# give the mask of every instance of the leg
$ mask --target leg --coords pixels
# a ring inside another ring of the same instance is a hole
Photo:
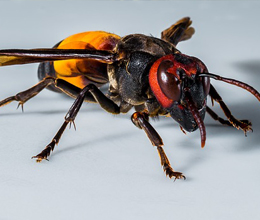
[[[30,88],[30,89],[17,93],[15,96],[11,96],[1,101],[0,102],[0,107],[1,107],[8,104],[13,101],[15,101],[19,102],[18,107],[21,105],[23,111],[23,106],[25,102],[32,98],[42,91],[42,90],[50,85],[53,85],[62,91],[69,96],[73,98],[76,98],[79,93],[80,93],[81,89],[61,79],[56,79],[52,77],[46,77],[37,84]],[[96,99],[93,97],[91,93],[87,93],[83,101],[96,103]]]
[[[91,84],[90,84],[83,88],[72,105],[65,117],[65,120],[63,124],[57,133],[52,140],[46,147],[42,152],[32,158],[37,158],[36,162],[41,162],[43,158],[44,159],[48,159],[47,158],[54,149],[55,145],[57,145],[64,131],[69,123],[73,123],[74,125],[74,121],[79,111],[86,96],[90,93],[100,105],[103,109],[111,113],[115,114],[119,114],[120,112],[120,108],[111,100],[104,95],[95,85]]]
[[[223,101],[222,99],[213,86],[211,84],[209,94],[212,98],[214,100],[219,103],[220,106],[227,118],[231,125],[238,129],[242,129],[246,136],[246,132],[251,130],[252,131],[251,125],[253,124],[247,120],[242,120],[242,121],[237,119],[232,115],[230,111],[226,105]],[[211,115],[208,110],[208,113],[216,120],[220,120],[226,124],[227,124],[224,119],[223,121],[220,119],[216,119],[213,117],[217,115],[212,114],[213,111],[211,109]]]
[[[230,122],[230,121],[224,119],[220,117],[211,109],[207,106],[206,105],[206,110],[209,115],[215,120],[220,122],[220,123],[224,125],[233,126]],[[246,123],[250,125],[252,125],[250,121],[246,120],[241,120],[241,122]]]
[[[175,179],[185,179],[185,176],[181,174],[183,173],[177,172],[175,172],[171,166],[169,161],[162,147],[163,146],[163,142],[161,138],[154,128],[151,125],[148,121],[148,117],[149,117],[147,114],[139,112],[135,112],[132,116],[131,119],[134,124],[139,128],[144,130],[146,133],[153,146],[156,146],[160,157],[161,163],[166,174],[166,175],[170,177],[170,178],[175,177]]]
[[[17,101],[19,102],[18,107],[21,105],[23,111],[23,107],[24,103],[30,99],[35,96],[45,88],[49,85],[54,83],[55,81],[55,79],[51,77],[46,77],[37,84],[29,89],[19,93],[14,96],[9,97],[1,101],[0,102],[0,107],[1,107],[13,101]]]

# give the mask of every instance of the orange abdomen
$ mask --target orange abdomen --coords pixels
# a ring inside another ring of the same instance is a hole
[[[92,60],[76,59],[72,59],[70,60],[66,60],[50,62],[48,63],[51,65],[53,64],[54,71],[56,77],[64,80],[80,88],[83,88],[90,83],[94,83],[99,86],[103,84],[108,82],[107,73],[107,64],[97,61]],[[59,43],[55,48],[62,49],[81,49],[106,50],[111,51],[115,48],[117,44],[120,39],[121,38],[117,35],[102,31],[92,31],[80,33],[70,36]],[[48,75],[45,71],[45,76]]]

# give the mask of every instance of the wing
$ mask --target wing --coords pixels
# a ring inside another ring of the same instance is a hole
[[[106,63],[113,63],[116,59],[115,55],[112,51],[100,50],[73,49],[32,49],[28,50],[18,49],[8,49],[6,50],[0,50],[0,66],[13,65],[20,64],[35,63],[47,61],[65,60],[74,59],[88,59],[95,60]]]
[[[162,32],[161,35],[161,39],[170,42],[176,46],[180,41],[182,41],[187,40],[191,38],[195,31],[193,27],[190,27],[190,26],[192,22],[189,17],[186,17],[178,21],[170,27]]]
[[[0,50],[0,66],[33,63],[41,62],[38,71],[38,76],[40,80],[48,76],[53,76],[64,80],[80,88],[84,88],[88,83],[96,83],[97,86],[102,85],[108,82],[107,69],[107,65],[112,63],[118,60],[116,52],[116,45],[121,38],[117,35],[103,31],[90,31],[72,35],[66,38],[57,44],[51,49],[29,49],[31,50],[16,49]]]

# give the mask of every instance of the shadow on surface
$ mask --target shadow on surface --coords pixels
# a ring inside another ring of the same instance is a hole
[[[258,60],[252,60],[237,62],[232,65],[241,71],[248,75],[249,73],[249,76],[254,77],[253,80],[258,79],[260,79],[260,59]]]
[[[104,135],[100,137],[95,138],[95,137],[90,140],[66,147],[67,148],[61,148],[53,153],[53,155],[60,154],[61,154],[68,151],[72,151],[77,149],[84,148],[89,146],[93,146],[96,144],[100,143],[104,143],[104,145],[108,145],[109,142],[112,141],[116,140],[118,136],[126,136],[131,138],[135,133],[133,132],[131,133],[128,131],[121,133],[120,134],[116,133],[112,135]],[[120,141],[118,141],[118,145],[120,145]]]

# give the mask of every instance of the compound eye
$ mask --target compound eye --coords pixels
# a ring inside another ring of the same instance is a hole
[[[202,83],[205,95],[206,97],[209,93],[210,87],[210,78],[208,77],[202,77],[200,78]]]
[[[157,72],[158,82],[161,89],[165,96],[170,99],[174,101],[178,101],[180,100],[181,92],[181,86],[179,81],[177,77],[173,74],[167,72],[167,70],[173,66],[173,62],[169,60],[164,60],[166,61],[162,61],[158,68]]]

